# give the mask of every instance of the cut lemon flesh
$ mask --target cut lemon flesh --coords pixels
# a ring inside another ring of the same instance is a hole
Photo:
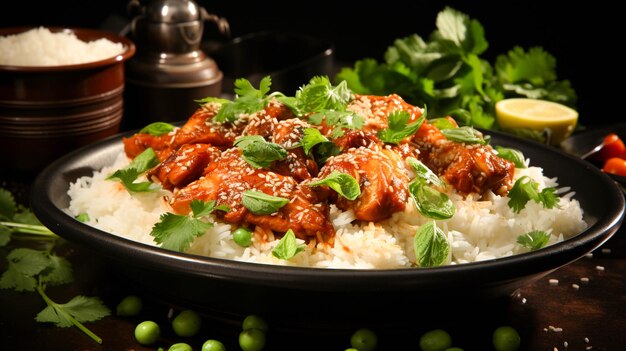
[[[504,129],[525,128],[540,131],[548,128],[551,132],[551,143],[557,145],[566,138],[571,135],[577,123],[578,117],[578,112],[571,108],[561,104],[549,101],[525,98],[513,98],[502,100],[496,103],[496,111],[497,121],[500,127]]]

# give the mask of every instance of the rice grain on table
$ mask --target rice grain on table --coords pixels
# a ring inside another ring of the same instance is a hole
[[[394,213],[389,219],[376,223],[363,223],[356,221],[353,211],[342,211],[332,204],[330,214],[332,223],[336,230],[335,246],[331,247],[325,243],[311,244],[301,253],[288,260],[282,260],[272,256],[272,250],[280,240],[269,231],[261,241],[258,235],[254,235],[252,245],[246,248],[237,245],[232,238],[230,224],[215,221],[215,225],[194,241],[188,252],[193,254],[251,262],[325,268],[386,269],[416,266],[413,248],[413,238],[418,228],[431,220],[421,216],[410,199],[404,211]],[[456,207],[456,215],[450,219],[437,221],[437,226],[443,230],[450,244],[449,264],[458,264],[515,255],[529,250],[517,243],[517,237],[533,230],[542,230],[550,233],[549,246],[581,232],[586,226],[582,210],[577,200],[571,195],[561,196],[558,207],[547,209],[532,201],[517,215],[507,206],[509,198],[490,193],[480,200],[471,195],[465,198],[452,191],[449,195]],[[108,232],[150,245],[156,245],[149,234],[153,225],[159,221],[159,216],[169,210],[163,198],[172,194],[166,191],[130,195],[118,182],[106,180],[108,175],[130,162],[122,152],[113,166],[94,172],[92,177],[83,177],[71,184],[68,192],[70,199],[68,213],[73,216],[85,213],[90,217],[88,224]],[[539,182],[540,186],[558,187],[556,179],[544,177],[541,167],[531,167],[524,169],[516,170],[516,178],[527,175]],[[305,242],[297,238],[298,243]]]

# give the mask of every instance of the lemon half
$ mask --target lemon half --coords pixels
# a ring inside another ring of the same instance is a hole
[[[556,145],[572,134],[577,123],[578,117],[578,112],[571,108],[561,104],[549,101],[525,98],[513,98],[501,100],[495,104],[497,120],[500,127],[504,129],[525,128],[540,131],[548,128],[551,132],[551,143]]]

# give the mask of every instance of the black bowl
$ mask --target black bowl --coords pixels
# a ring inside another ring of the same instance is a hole
[[[521,149],[533,164],[543,167],[546,175],[559,177],[559,186],[569,186],[575,191],[589,226],[585,231],[567,240],[533,252],[486,261],[452,266],[417,269],[362,270],[300,268],[240,262],[199,256],[165,250],[125,239],[80,223],[62,210],[68,206],[67,190],[69,183],[111,163],[123,147],[118,136],[74,152],[53,163],[38,176],[32,188],[32,208],[42,223],[64,238],[82,245],[105,257],[133,281],[169,301],[234,319],[249,313],[260,313],[272,321],[275,328],[317,327],[326,329],[343,326],[347,323],[399,325],[434,311],[440,316],[442,310],[475,306],[476,302],[508,297],[521,287],[545,276],[551,272],[580,258],[602,244],[616,232],[624,217],[624,197],[614,182],[592,165],[557,149],[496,132],[490,132],[493,144]]]

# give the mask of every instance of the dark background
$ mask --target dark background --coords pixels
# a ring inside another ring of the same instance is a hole
[[[624,21],[616,7],[600,1],[589,2],[571,1],[446,1],[376,2],[371,5],[361,1],[296,1],[283,3],[197,0],[198,4],[210,12],[228,20],[234,37],[261,30],[270,29],[312,35],[332,41],[335,45],[335,60],[345,64],[367,56],[381,60],[386,49],[394,39],[416,33],[426,38],[435,28],[436,14],[448,5],[466,13],[483,24],[490,47],[483,56],[492,62],[498,54],[504,53],[516,45],[524,47],[541,46],[557,58],[558,79],[570,79],[579,97],[578,107],[581,125],[603,124],[622,119],[621,112],[623,72],[623,56],[618,53],[625,42],[620,36],[621,25]],[[114,0],[58,0],[42,2],[21,1],[12,3],[10,12],[6,7],[0,14],[0,27],[21,25],[58,25],[120,29],[130,19],[126,7],[128,1]],[[213,25],[207,24],[204,36],[213,40],[217,35]]]

